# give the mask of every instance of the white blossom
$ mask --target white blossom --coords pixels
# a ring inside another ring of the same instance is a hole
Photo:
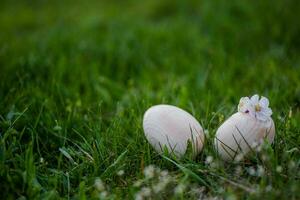
[[[100,198],[104,199],[105,198],[108,196],[108,192],[106,191],[104,191],[100,193]]]
[[[252,176],[255,176],[256,175],[256,171],[253,167],[249,167],[248,169],[248,173]]]
[[[101,191],[105,190],[105,186],[101,179],[100,178],[96,178],[94,183],[94,187],[99,191]]]
[[[147,187],[143,187],[140,192],[142,195],[142,196],[147,197],[149,197],[151,194],[151,189]]]
[[[270,192],[272,190],[272,186],[270,185],[269,185],[265,188],[266,192]]]
[[[181,183],[182,184],[178,184],[175,188],[174,190],[175,194],[182,194],[184,191],[186,187],[186,185],[185,185]]]
[[[263,168],[260,164],[257,169],[257,176],[262,177],[263,176],[265,172],[264,168]]]
[[[138,180],[132,185],[135,187],[140,187],[143,183],[143,181],[142,180]]]
[[[243,160],[244,156],[244,154],[242,153],[239,154],[233,159],[237,162],[239,162]]]
[[[160,177],[165,177],[169,175],[167,174],[169,174],[167,170],[162,170],[164,171],[161,171],[160,175],[162,176]]]
[[[135,196],[135,200],[143,200],[145,198],[141,195],[143,194],[137,193]]]
[[[119,170],[117,173],[118,176],[123,176],[125,172],[123,171],[125,170]]]
[[[152,165],[147,166],[144,170],[144,174],[146,178],[153,178],[155,174],[155,167]]]
[[[283,169],[282,168],[281,166],[277,166],[276,168],[276,172],[281,173]]]
[[[251,97],[252,98],[246,97],[242,97],[240,100],[238,107],[238,111],[244,113],[246,113],[253,117],[257,118],[259,120],[263,121],[267,121],[270,117],[272,115],[272,111],[270,107],[269,109],[269,100],[265,97],[262,96],[260,100],[259,97],[260,96],[256,94]]]
[[[211,156],[207,156],[205,162],[207,164],[208,164],[212,163],[213,159],[213,157]]]

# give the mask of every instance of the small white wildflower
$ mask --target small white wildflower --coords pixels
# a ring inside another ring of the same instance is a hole
[[[160,179],[161,183],[165,184],[166,185],[172,181],[172,180],[171,176],[165,176]]]
[[[291,169],[295,168],[296,164],[294,161],[290,161],[289,164],[289,168]]]
[[[247,97],[242,97],[240,100],[238,107],[238,111],[244,113],[246,113],[258,119],[258,120],[265,121],[269,120],[270,116],[272,115],[272,111],[269,107],[269,100],[265,97],[262,96],[260,100],[258,94],[254,95],[251,98]]]
[[[237,166],[235,169],[235,174],[238,176],[242,174],[243,170],[241,166]]]
[[[217,192],[219,193],[223,193],[225,190],[225,188],[221,186],[222,187],[218,187]]]
[[[219,167],[219,163],[217,162],[211,162],[210,167],[213,168],[218,168]]]
[[[160,175],[162,176],[160,177],[164,177],[168,176],[168,171],[167,170],[163,170],[164,171],[161,171]]]
[[[143,187],[140,192],[142,195],[142,196],[147,197],[149,197],[151,194],[151,189],[147,187]]]
[[[152,165],[147,166],[144,170],[144,173],[145,177],[150,179],[154,177],[155,173],[155,167]]]
[[[153,185],[153,189],[155,193],[159,193],[159,192],[164,190],[165,188],[171,181],[172,180],[170,176],[164,176],[166,177],[162,177],[160,178],[158,183],[154,186]]]
[[[56,131],[61,131],[62,129],[62,127],[58,125],[57,125],[53,127],[53,130]]]
[[[142,185],[143,181],[142,180],[138,180],[132,185],[135,187],[140,187]]]
[[[119,170],[117,173],[118,176],[123,176],[125,172],[123,171],[125,170]]]
[[[177,185],[174,190],[175,194],[182,194],[184,191],[186,187],[186,185],[185,185],[181,183]]]
[[[270,185],[269,185],[265,188],[266,192],[270,192],[272,190],[272,186]]]
[[[248,169],[248,173],[252,176],[255,176],[256,175],[256,171],[253,167],[249,167]]]
[[[205,191],[205,187],[202,186],[202,187],[195,186],[191,188],[191,193],[197,195],[195,196],[199,196],[200,197]],[[200,199],[204,199],[202,198],[197,198]]]
[[[158,194],[159,193],[164,190],[163,186],[162,188],[160,184],[157,184],[153,186],[153,189],[154,193]]]
[[[236,200],[238,198],[232,193],[228,195],[226,199],[229,200]]]
[[[277,118],[279,121],[284,122],[284,118],[282,116],[278,115]]]
[[[211,156],[207,156],[205,162],[207,164],[208,164],[212,163],[213,159],[213,157]]]
[[[40,157],[40,163],[44,163],[44,158],[42,157]]]
[[[106,191],[102,191],[100,194],[100,198],[104,199],[105,198],[108,196],[108,192]]]
[[[280,165],[276,167],[276,172],[281,173],[283,169]]]
[[[204,133],[206,136],[209,136],[209,131],[210,130],[206,129],[205,128]]]
[[[145,198],[141,195],[143,194],[137,193],[135,196],[135,200],[143,200]]]
[[[262,176],[264,175],[265,171],[263,167],[259,165],[257,169],[257,176],[261,177]]]
[[[261,158],[262,158],[263,161],[266,161],[270,158],[265,154],[263,154]]]
[[[99,191],[101,191],[105,190],[105,186],[101,179],[100,178],[96,178],[94,183],[94,187]]]
[[[239,162],[243,160],[244,156],[244,154],[242,153],[239,154],[233,159],[237,162]]]

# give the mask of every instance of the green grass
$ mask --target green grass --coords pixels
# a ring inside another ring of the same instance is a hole
[[[0,194],[1,199],[96,199],[103,190],[109,193],[107,199],[133,199],[141,188],[133,186],[136,181],[144,179],[145,185],[150,187],[158,183],[143,176],[145,166],[152,165],[169,172],[172,182],[167,189],[151,199],[176,199],[197,198],[190,190],[200,188],[202,198],[213,197],[233,199],[300,199],[300,11],[300,5],[297,0],[279,1],[227,1],[223,0],[209,1],[116,1],[95,1],[23,1],[2,1],[0,8]],[[240,97],[249,96],[256,93],[266,96],[270,99],[276,130],[275,144],[265,146],[261,152],[238,164],[221,162],[213,149],[213,138],[217,128],[228,117],[235,112]],[[142,128],[142,117],[146,109],[152,105],[161,103],[176,105],[192,113],[208,132],[204,150],[193,161],[187,157],[175,161],[157,154],[146,141]],[[180,183],[187,186],[186,193],[173,194],[173,190]],[[264,175],[253,175],[250,170],[263,169]],[[215,159],[211,164],[204,163],[209,155]],[[104,189],[99,186],[101,179],[106,185]],[[120,169],[125,175],[119,176]]]

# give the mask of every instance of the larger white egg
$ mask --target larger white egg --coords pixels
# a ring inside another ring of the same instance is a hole
[[[204,142],[204,135],[203,130],[201,126],[197,120],[190,114],[182,109],[174,106],[168,105],[157,105],[150,108],[145,112],[143,120],[143,126],[144,132],[146,137],[149,142],[157,152],[162,153],[166,147],[169,153],[174,153],[178,157],[182,157],[186,152],[188,146],[189,140],[192,145],[193,153],[194,156],[198,154],[202,150]]]

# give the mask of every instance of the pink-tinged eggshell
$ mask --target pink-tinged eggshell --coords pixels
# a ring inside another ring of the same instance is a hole
[[[217,151],[221,158],[228,161],[232,160],[239,154],[247,154],[256,144],[260,144],[266,139],[270,143],[274,142],[275,130],[275,126],[271,117],[266,121],[261,121],[245,113],[237,112],[227,119],[218,129],[216,133],[215,140],[215,147]]]
[[[160,153],[163,152],[164,148],[167,147],[169,153],[174,153],[177,157],[181,157],[185,154],[188,144],[190,140],[193,148],[193,155],[195,156],[202,150],[204,142],[204,135],[203,130],[201,126],[197,120],[190,114],[182,109],[174,106],[168,105],[157,105],[150,108],[145,112],[143,120],[143,127],[146,138],[156,151]]]

